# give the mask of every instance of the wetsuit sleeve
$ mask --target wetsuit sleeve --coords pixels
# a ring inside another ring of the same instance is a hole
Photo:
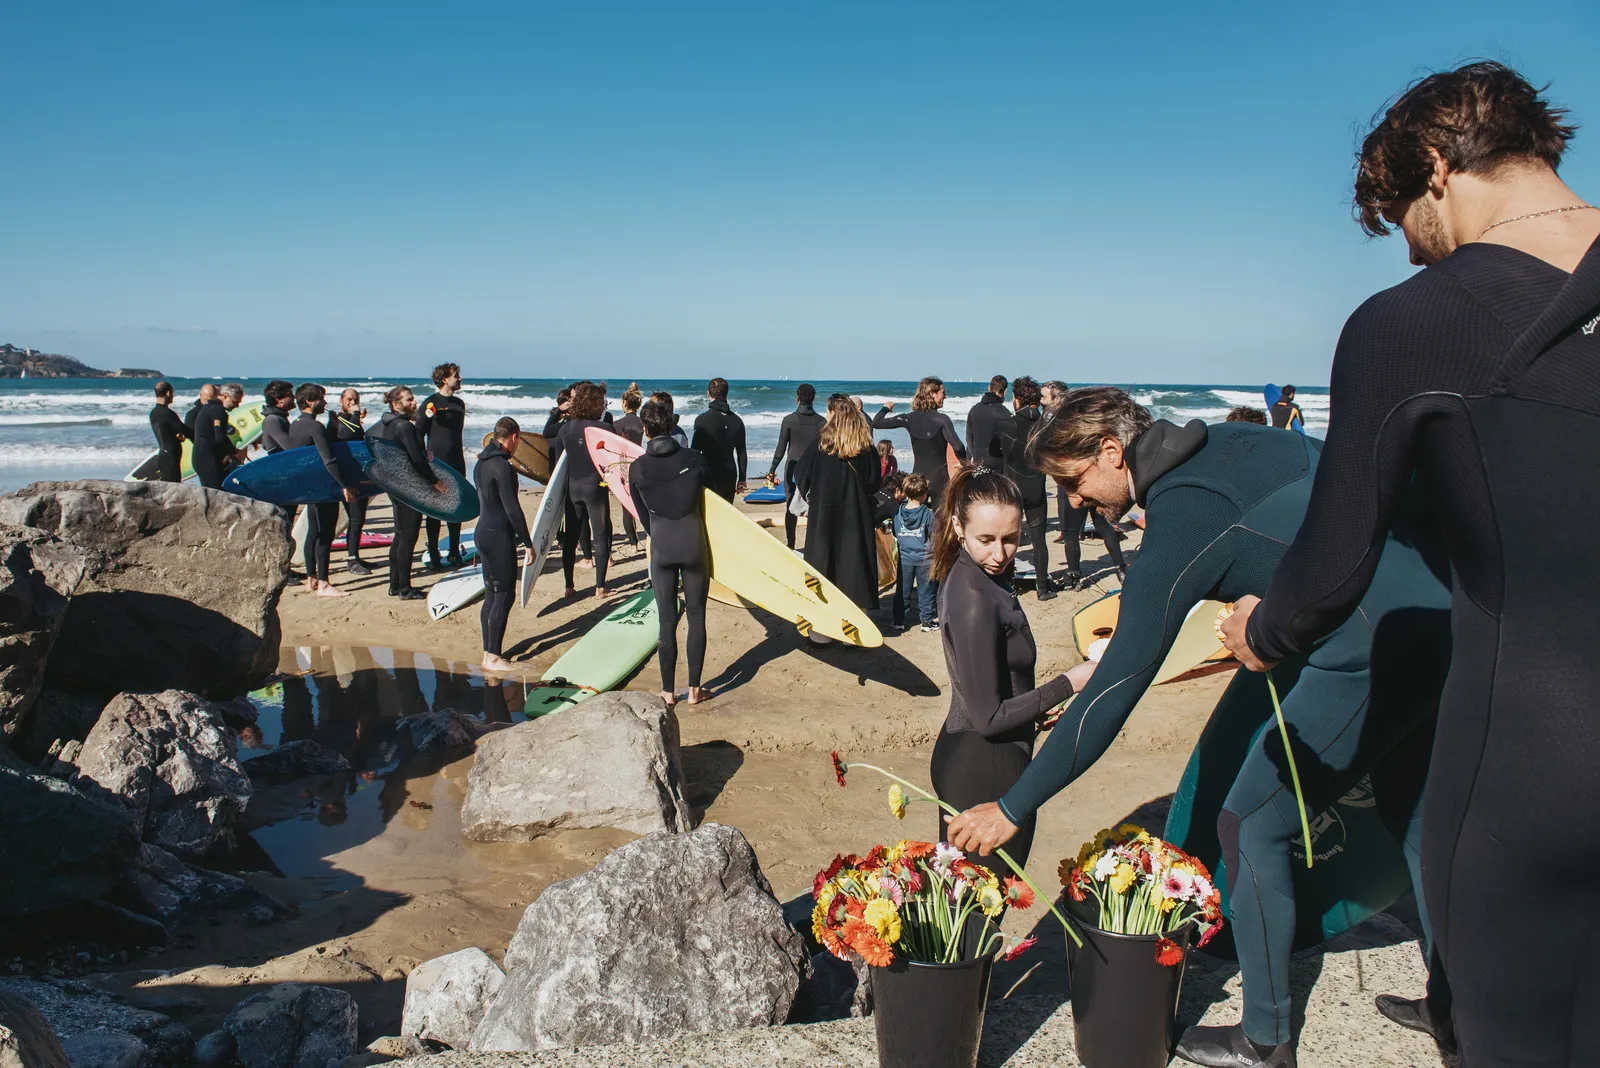
[[[941,428],[946,442],[955,449],[957,456],[963,460],[967,460],[967,450],[964,444],[956,433],[952,422],[948,416],[938,412],[941,418]]]
[[[543,436],[547,438],[554,438],[559,432],[561,421],[561,413],[559,407],[551,411],[546,420],[543,432]]]
[[[1152,682],[1180,631],[1190,609],[1214,590],[1229,563],[1225,553],[1215,553],[1209,561],[1205,550],[1238,519],[1238,508],[1216,493],[1195,487],[1176,487],[1153,501],[1148,513],[1149,527],[1136,565],[1129,570],[1122,590],[1118,624],[1095,673],[1082,691],[1075,695],[1024,775],[1000,800],[1006,817],[1019,825],[1036,813],[1045,802],[1076,780],[1107,751]]]
[[[233,441],[231,435],[231,422],[225,409],[213,423],[213,444],[215,455],[219,461],[225,461],[238,451],[238,447]]]
[[[967,696],[966,713],[973,728],[985,737],[996,737],[1033,720],[1071,695],[1072,687],[1065,675],[1059,675],[1042,686],[1004,700],[998,697],[1010,676],[1006,634],[991,599],[967,592],[966,596],[944,597],[947,616],[941,623],[961,638],[948,644],[950,675],[962,679],[962,693]],[[992,695],[986,704],[972,698]]]
[[[533,541],[518,496],[516,476],[508,465],[503,475],[497,474],[496,480],[499,499],[506,513],[509,526],[514,534],[529,548],[533,548]]]
[[[780,434],[769,472],[769,477],[776,474],[779,465],[788,451],[791,432],[791,424],[786,416],[781,425]]]
[[[1337,398],[1317,469],[1306,516],[1295,539],[1278,566],[1261,604],[1253,611],[1246,630],[1250,646],[1264,661],[1275,662],[1307,650],[1349,618],[1366,592],[1375,573],[1394,514],[1410,483],[1417,443],[1426,417],[1420,410],[1396,406],[1417,391],[1416,384],[1402,380],[1394,369],[1406,344],[1404,330],[1374,297],[1351,317],[1340,338],[1331,375],[1330,395]]]
[[[646,535],[650,535],[650,512],[641,493],[639,481],[632,475],[639,461],[635,460],[629,466],[629,475],[628,482],[630,495],[635,507],[640,527]]]
[[[708,444],[715,448],[715,444],[709,431],[702,427],[701,417],[697,417],[693,426],[693,432],[689,446],[699,452],[704,452]]]
[[[871,426],[875,429],[902,429],[909,427],[910,413],[892,414],[888,407],[884,407],[873,417]]]
[[[745,482],[747,478],[748,458],[746,439],[746,429],[742,419],[737,419],[737,428],[734,448],[737,460],[738,482]]]
[[[313,430],[312,436],[314,445],[325,467],[338,485],[342,487],[348,487],[348,483],[340,469],[325,428],[318,424],[312,424]]]

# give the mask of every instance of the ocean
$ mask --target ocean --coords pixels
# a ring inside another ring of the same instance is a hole
[[[115,379],[0,379],[0,492],[8,492],[35,481],[92,478],[121,478],[155,450],[147,414],[153,404],[152,381]],[[566,380],[506,378],[468,381],[461,392],[468,414],[469,462],[474,446],[501,416],[509,415],[538,431]],[[1234,405],[1263,406],[1261,387],[1246,385],[1164,384],[1120,384],[1163,419],[1221,421]],[[729,402],[746,423],[752,479],[765,473],[771,461],[782,417],[794,409],[795,380],[733,381]],[[862,397],[870,415],[891,399],[899,412],[908,410],[916,381],[843,381],[814,379],[820,411],[830,393],[843,392]],[[325,383],[333,399],[348,385],[360,390],[372,423],[383,409],[382,394],[396,384],[410,385],[421,399],[433,390],[425,382],[362,378],[329,378]],[[671,392],[686,423],[705,408],[704,379],[641,381],[641,389]],[[963,434],[966,414],[986,390],[987,382],[947,382],[946,411]],[[1298,396],[1310,433],[1320,436],[1328,423],[1327,389],[1298,387]],[[205,379],[170,378],[177,392],[176,410],[186,412]],[[900,431],[876,431],[877,438],[893,440],[898,456],[909,455],[908,435]],[[239,379],[246,391],[246,404],[258,403],[266,379]],[[620,396],[628,382],[611,381],[612,409],[620,411]]]

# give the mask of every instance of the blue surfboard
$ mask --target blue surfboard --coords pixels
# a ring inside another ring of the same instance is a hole
[[[331,503],[343,500],[342,489],[323,464],[317,449],[309,446],[285,450],[241,465],[223,480],[222,490],[285,507]],[[364,468],[372,461],[369,450],[363,442],[336,442],[331,446],[341,474],[360,497],[369,497],[382,491],[367,475]]]
[[[783,503],[785,499],[783,487],[779,486],[765,486],[748,494],[743,498],[746,503]]]

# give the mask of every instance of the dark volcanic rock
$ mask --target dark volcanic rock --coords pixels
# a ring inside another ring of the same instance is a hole
[[[243,1000],[229,1014],[224,1025],[237,1042],[236,1058],[246,1068],[323,1068],[352,1054],[356,1050],[358,1013],[355,1003],[346,992],[322,986],[285,983]]]
[[[302,739],[281,745],[274,749],[242,761],[243,769],[253,781],[294,778],[304,776],[329,774],[350,770],[350,764],[344,756],[335,750],[329,749],[310,739]]]
[[[139,847],[138,828],[123,810],[83,794],[68,783],[27,765],[0,745],[0,877],[0,917],[13,917],[55,909],[99,897],[111,890]]]
[[[71,597],[83,578],[85,558],[83,551],[44,531],[0,524],[0,744],[12,742],[23,728],[43,682],[49,655],[65,620]]]
[[[212,697],[233,697],[255,687],[275,669],[279,643],[277,600],[288,578],[289,545],[283,511],[271,505],[191,485],[87,480],[37,483],[0,499],[0,522],[34,526],[58,535],[87,554],[86,570],[67,612],[47,667],[47,682],[66,688],[104,692],[180,688]]]
[[[128,1006],[85,985],[66,981],[55,983],[14,979],[0,981],[0,993],[24,998],[35,1005],[51,1025],[74,1066],[113,1065],[171,1064],[187,1058],[193,1041],[188,1029],[163,1014]]]
[[[22,732],[14,741],[13,747],[31,762],[44,765],[44,758],[54,746],[71,741],[82,741],[93,727],[107,701],[101,697],[60,690],[47,686],[42,689],[29,714]]]
[[[133,818],[144,840],[180,854],[202,856],[219,848],[232,848],[234,822],[251,798],[251,783],[238,762],[235,737],[205,701],[188,692],[170,690],[159,693],[123,693],[108,704],[77,758],[79,773],[74,781],[82,790],[123,807]]]
[[[655,834],[616,849],[587,874],[551,886],[527,909],[505,955],[508,977],[490,1002],[471,1044],[474,1051],[530,1051],[599,1043],[642,1042],[686,1032],[709,1032],[786,1022],[808,963],[801,937],[787,925],[746,839],[734,828],[713,824],[685,834]]]
[[[0,1065],[4,1068],[69,1068],[69,1061],[50,1023],[31,1001],[16,995],[0,992]]]

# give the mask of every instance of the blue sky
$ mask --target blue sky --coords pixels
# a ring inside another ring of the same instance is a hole
[[[1562,172],[1580,193],[1600,198],[1600,3],[1545,0],[1534,17],[1500,2],[1385,9],[1368,4],[894,4],[826,3],[241,4],[195,3],[7,4],[0,11],[6,66],[0,108],[0,339],[76,355],[98,366],[147,365],[175,374],[413,373],[448,355],[479,376],[676,375],[982,378],[995,371],[1089,380],[1323,383],[1341,321],[1364,297],[1409,275],[1402,240],[1366,240],[1349,219],[1351,152],[1370,114],[1420,72],[1485,55],[1515,64],[1587,123]]]

